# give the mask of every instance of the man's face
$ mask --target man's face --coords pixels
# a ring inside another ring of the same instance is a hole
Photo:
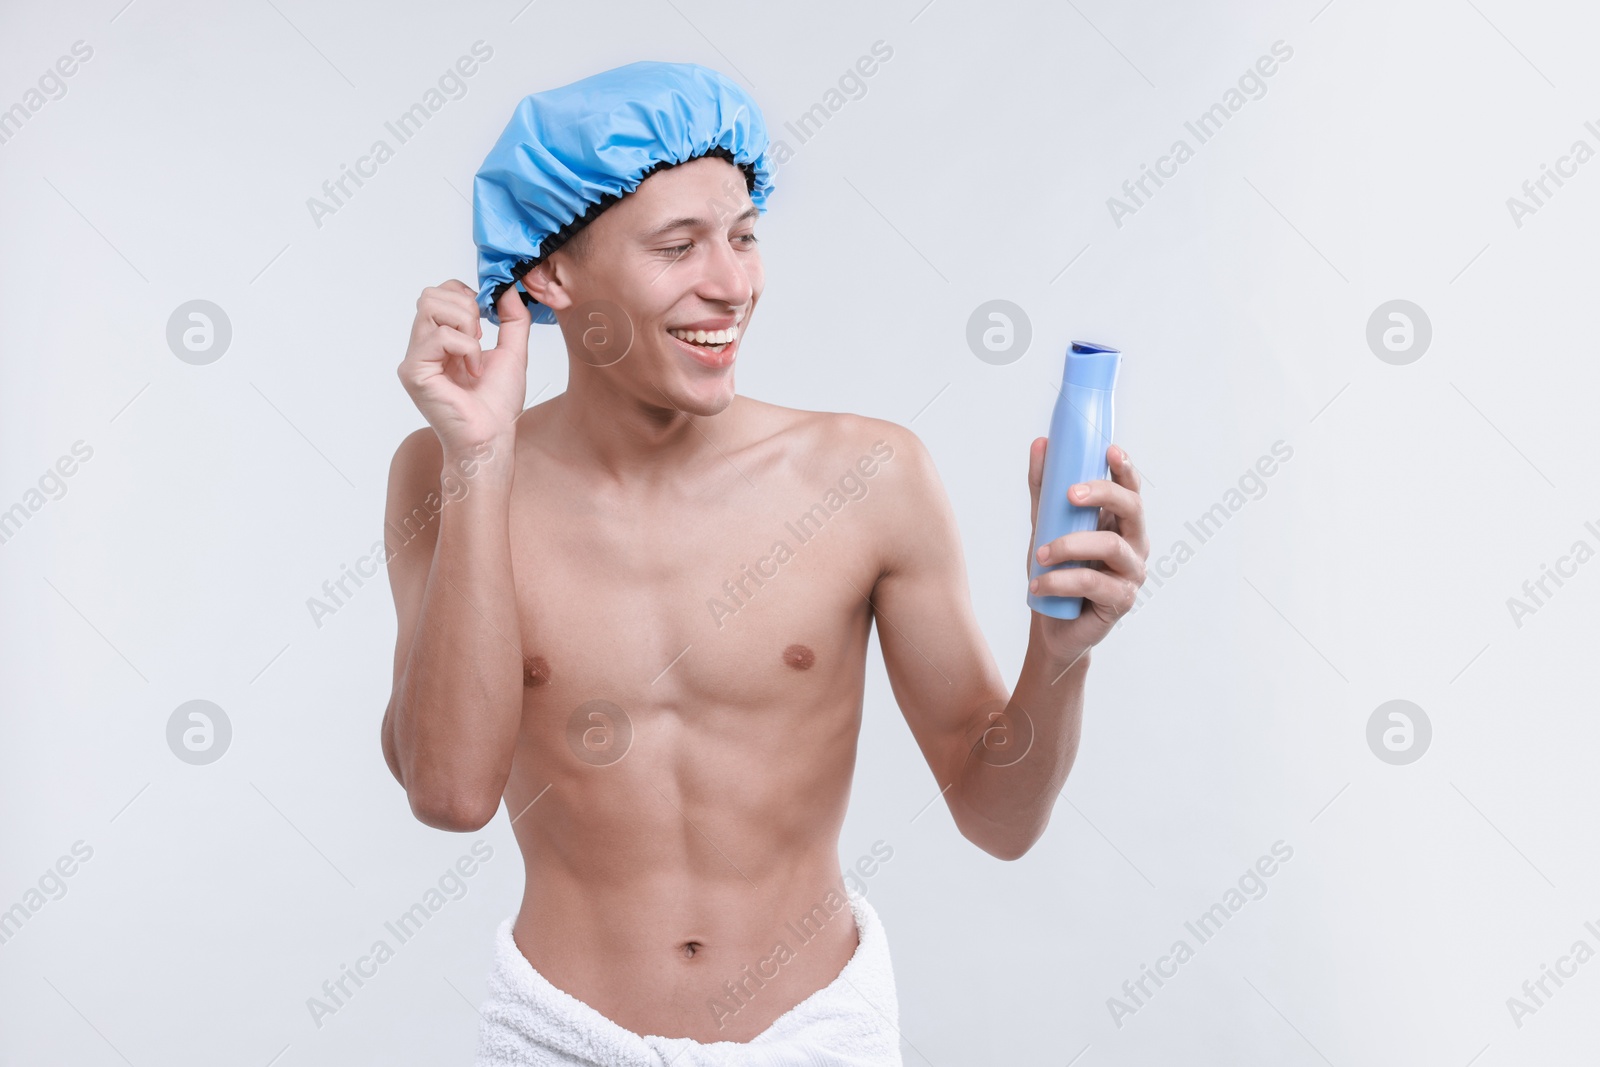
[[[588,224],[588,246],[582,257],[564,259],[561,270],[572,305],[557,312],[571,351],[591,365],[602,366],[607,382],[642,401],[701,415],[715,414],[728,406],[734,395],[734,361],[765,280],[754,231],[757,214],[741,171],[723,158],[704,157],[658,171]],[[733,341],[718,348],[677,339],[668,330],[737,330]],[[629,346],[620,359],[617,342]],[[631,323],[631,346],[625,337]]]

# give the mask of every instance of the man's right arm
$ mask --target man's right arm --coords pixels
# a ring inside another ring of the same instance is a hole
[[[392,695],[383,723],[383,748],[391,770],[405,788],[414,815],[428,826],[462,832],[478,829],[494,816],[508,775],[521,716],[523,668],[510,558],[509,510],[515,439],[493,441],[473,454],[446,456],[433,429],[425,428],[409,436],[398,449],[391,468],[385,529],[389,576],[396,603],[397,633]],[[463,495],[441,492],[441,481]]]
[[[516,424],[525,390],[529,316],[513,286],[498,304],[502,324],[496,348],[480,352],[481,329],[471,289],[455,280],[424,291],[400,378],[431,425],[408,436],[396,453],[390,472],[385,525],[387,566],[398,618],[392,692],[380,733],[386,762],[406,791],[414,815],[429,826],[463,833],[478,829],[493,817],[508,779],[521,720],[523,661],[511,563],[509,514],[515,457]]]

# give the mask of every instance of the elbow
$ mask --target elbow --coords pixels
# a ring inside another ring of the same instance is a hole
[[[1028,853],[1044,834],[1048,821],[1048,815],[1040,820],[1023,823],[1015,821],[1000,821],[970,811],[962,813],[967,817],[957,819],[957,827],[964,837],[987,854],[1004,861],[1015,861]]]
[[[476,832],[489,823],[499,807],[498,799],[477,797],[443,790],[408,790],[407,795],[413,815],[423,824],[436,829],[460,833]]]
[[[451,763],[421,758],[415,749],[403,750],[394,728],[394,706],[392,702],[385,716],[382,738],[383,753],[390,770],[405,792],[413,816],[424,825],[451,832],[468,833],[482,829],[498,811],[509,767],[496,780]]]
[[[1025,855],[1031,846],[1014,842],[977,842],[978,846],[989,855],[1004,861],[1015,861]]]
[[[397,782],[404,788],[405,783],[398,752],[394,740],[392,722],[392,703],[385,713],[380,730],[380,743],[385,762]]]
[[[978,847],[991,856],[1004,861],[1015,861],[1027,854],[1042,834],[1042,832],[1021,837],[1013,834],[994,835],[984,838],[969,838]]]

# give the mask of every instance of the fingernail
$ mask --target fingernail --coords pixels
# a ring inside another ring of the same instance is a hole
[[[1039,583],[1037,579],[1035,579],[1030,581],[1029,590],[1033,593],[1037,592]]]
[[[1086,499],[1089,495],[1089,486],[1080,484],[1074,487],[1073,492],[1078,499]]]
[[[1048,546],[1041,546],[1036,553],[1036,557],[1040,563],[1048,562],[1049,552]]]

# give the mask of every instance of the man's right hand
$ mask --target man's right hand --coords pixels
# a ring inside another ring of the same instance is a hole
[[[439,437],[445,456],[469,452],[512,434],[525,400],[529,333],[532,317],[514,285],[506,289],[495,306],[501,321],[496,347],[486,351],[480,348],[482,333],[475,291],[461,281],[453,279],[422,291],[407,351],[397,371],[404,387]]]

